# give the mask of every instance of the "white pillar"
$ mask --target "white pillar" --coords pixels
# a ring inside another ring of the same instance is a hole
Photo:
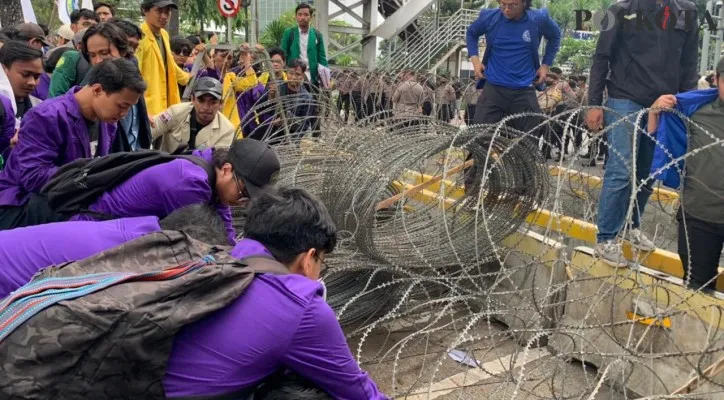
[[[329,34],[328,26],[329,6],[329,0],[318,0],[314,2],[315,6],[315,21],[316,29],[322,34],[325,48],[325,53],[329,55]]]
[[[367,67],[370,71],[376,68],[377,44],[377,36],[368,36],[367,41],[363,46],[363,54],[362,58]],[[370,31],[377,26],[378,4],[378,0],[368,0],[363,6],[363,19],[369,23],[369,29]]]

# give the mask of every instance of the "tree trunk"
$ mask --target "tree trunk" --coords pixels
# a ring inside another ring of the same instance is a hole
[[[13,27],[18,24],[23,22],[23,18],[20,0],[0,0],[0,23],[3,28],[8,28]]]
[[[170,36],[172,37],[178,35],[179,31],[179,11],[176,9],[172,9],[172,14],[171,12],[170,20],[168,26],[168,31]]]

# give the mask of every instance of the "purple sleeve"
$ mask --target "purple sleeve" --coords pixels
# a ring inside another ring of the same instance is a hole
[[[10,100],[3,96],[0,96],[0,107],[4,107],[5,117],[0,123],[1,124],[0,129],[0,153],[5,154],[5,150],[9,149],[10,141],[15,133],[15,121],[14,114]]]
[[[350,400],[369,400],[388,399],[379,390],[368,374],[361,370],[351,353],[341,328],[332,310],[320,296],[315,296],[303,316],[286,353],[282,357],[282,362],[287,368],[312,381],[329,394],[333,399]]]
[[[55,163],[59,156],[60,149],[64,147],[58,135],[57,129],[62,129],[57,120],[49,120],[32,108],[23,118],[19,131],[19,140],[14,150],[8,167],[16,169],[21,177],[20,186],[27,192],[38,192],[49,180],[55,173],[57,169]]]
[[[201,69],[197,74],[197,80],[198,78],[207,77],[211,77],[220,80],[220,76],[219,72],[212,68],[207,68],[205,69]]]
[[[217,212],[223,221],[225,226],[230,245],[235,246],[237,242],[236,241],[236,232],[233,226],[232,221],[232,216],[231,209],[229,206],[218,203],[216,207]]]

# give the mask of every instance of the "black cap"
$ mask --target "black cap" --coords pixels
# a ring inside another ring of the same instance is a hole
[[[164,8],[168,6],[172,6],[172,8],[178,9],[178,7],[174,1],[172,0],[144,0],[141,5],[143,8],[150,7]]]
[[[44,45],[49,46],[51,45],[46,38],[44,30],[36,23],[28,22],[24,22],[26,23],[21,23],[15,26],[15,29],[19,38],[29,41],[32,39],[37,39],[41,41]]]
[[[217,99],[221,99],[223,96],[223,87],[221,83],[216,79],[212,77],[203,77],[198,79],[194,85],[194,89],[193,93],[195,97],[199,97],[205,94],[209,94],[213,96]]]
[[[271,184],[280,169],[280,163],[276,153],[267,143],[248,138],[235,141],[232,145],[229,152],[232,166],[238,177],[242,178],[248,191],[250,196],[254,197],[256,193],[264,187]]]

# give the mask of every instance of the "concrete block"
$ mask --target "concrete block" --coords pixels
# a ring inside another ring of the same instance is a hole
[[[615,269],[593,258],[591,248],[579,247],[574,251],[570,266],[570,279],[567,283],[565,312],[548,344],[551,351],[560,356],[574,358],[594,365],[615,386],[625,387],[637,394],[646,396],[670,394],[706,368],[724,357],[724,301],[685,289],[658,276],[644,268],[631,269],[627,268]],[[702,393],[703,398],[723,398],[721,386],[705,381],[694,393]],[[720,385],[724,385],[724,374],[711,379]],[[654,319],[643,319],[652,315]]]

